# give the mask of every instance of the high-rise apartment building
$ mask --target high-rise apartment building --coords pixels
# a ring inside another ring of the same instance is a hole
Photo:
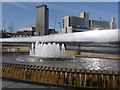
[[[35,35],[48,35],[49,33],[49,8],[48,10],[47,5],[42,5],[37,7],[36,8],[36,30]]]

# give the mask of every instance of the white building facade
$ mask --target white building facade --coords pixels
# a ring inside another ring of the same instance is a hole
[[[115,18],[113,18],[112,17],[111,22],[98,20],[89,20],[89,13],[85,12],[81,12],[83,13],[80,13],[80,17],[72,16],[67,16],[63,18],[63,24],[62,33],[66,33],[81,32],[90,30],[99,29],[116,29]]]

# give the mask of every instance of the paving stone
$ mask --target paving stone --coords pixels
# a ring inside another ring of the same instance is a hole
[[[9,81],[2,81],[2,88],[10,86],[14,84],[15,84],[15,82]]]
[[[2,80],[2,88],[37,88],[51,90],[55,90],[53,89],[57,90],[55,89],[62,90],[69,90],[66,88],[54,86],[49,86],[51,85],[46,86],[42,85],[37,85],[24,83],[21,83],[17,82],[19,83],[12,81]]]
[[[49,88],[46,86],[36,85],[32,85],[27,88]]]
[[[7,87],[8,88],[26,88],[30,86],[30,84],[22,83],[14,83],[14,84]]]

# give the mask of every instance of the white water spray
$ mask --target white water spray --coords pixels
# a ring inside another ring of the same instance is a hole
[[[32,43],[30,52],[30,56],[36,56],[41,57],[54,58],[54,57],[61,58],[59,57],[64,56],[65,47],[63,43],[61,47],[61,53],[60,50],[60,45],[55,43],[51,44],[51,43],[46,44],[40,43],[37,41],[34,46],[34,43]]]

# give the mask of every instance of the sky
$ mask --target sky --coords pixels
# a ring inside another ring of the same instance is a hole
[[[54,25],[57,31],[61,32],[59,21],[60,22],[62,27],[62,18],[65,16],[80,16],[80,12],[89,12],[89,15],[90,19],[96,20],[100,20],[99,19],[100,16],[102,20],[109,21],[111,20],[111,17],[115,17],[116,18],[116,22],[117,24],[118,14],[118,3],[116,2],[2,2],[2,19],[3,27],[7,29],[7,26],[8,28],[9,24],[13,24],[15,29],[14,32],[18,31],[19,28],[29,27],[31,26],[35,26],[36,24],[36,7],[40,5],[45,4],[48,6],[49,10],[49,28],[54,28]],[[55,23],[55,18],[56,20],[56,26]]]

